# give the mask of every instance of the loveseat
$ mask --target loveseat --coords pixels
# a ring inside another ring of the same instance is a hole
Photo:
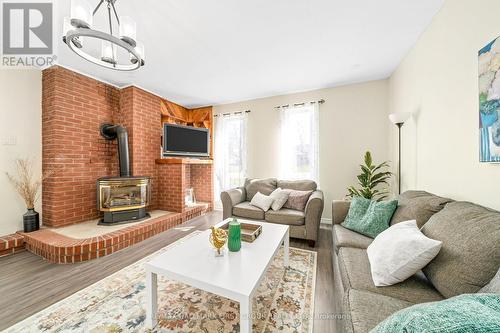
[[[421,191],[407,191],[398,197],[398,207],[391,220],[391,225],[415,218],[420,229],[427,237],[442,241],[442,247],[437,256],[421,271],[403,282],[391,286],[377,287],[373,283],[366,249],[373,239],[344,228],[341,224],[348,213],[350,203],[346,201],[332,201],[333,239],[334,299],[337,333],[346,332],[368,332],[379,323],[398,310],[420,303],[438,301],[464,293],[476,293],[492,280],[500,265],[500,213],[468,202],[458,202]]]
[[[246,179],[244,185],[221,193],[221,199],[223,206],[223,215],[224,219],[231,217],[238,217],[246,219],[264,221],[272,223],[285,224],[290,226],[290,237],[308,240],[309,246],[314,247],[317,239],[324,205],[323,192],[317,189],[317,184],[311,180],[290,181],[286,180],[279,180],[275,178],[268,178],[266,179]],[[265,212],[261,209],[250,204],[253,197],[257,192],[267,195],[271,194],[277,188],[312,192],[303,211],[285,208],[276,211],[272,210]]]

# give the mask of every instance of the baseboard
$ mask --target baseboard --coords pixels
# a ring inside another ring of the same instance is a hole
[[[332,219],[330,218],[321,218],[321,222],[319,223],[326,224],[332,224]]]

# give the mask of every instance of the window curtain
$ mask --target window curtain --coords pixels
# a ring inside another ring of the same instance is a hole
[[[243,185],[246,175],[247,129],[247,123],[248,115],[244,112],[240,114],[220,115],[215,118],[214,149],[214,163],[215,171],[214,175],[215,179],[214,184],[214,195],[217,209],[221,207],[220,198],[220,192]]]
[[[281,173],[280,177],[283,179],[293,180],[308,179],[316,181],[319,185],[319,107],[318,103],[308,103],[303,105],[286,107],[280,110],[281,122]]]

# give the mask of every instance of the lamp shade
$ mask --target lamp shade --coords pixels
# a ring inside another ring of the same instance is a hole
[[[114,64],[116,63],[116,59],[115,57],[117,49],[116,50],[116,45],[104,40],[102,41],[101,52],[101,60],[106,62],[109,63]]]
[[[74,27],[79,28],[91,28],[93,23],[93,11],[91,5],[85,0],[71,0],[71,23]]]
[[[121,39],[134,47],[136,46],[136,23],[128,16],[121,16],[120,18],[119,33],[120,39]]]
[[[389,117],[390,121],[394,124],[401,124],[403,123],[411,117],[411,113],[405,112],[400,112],[398,113],[393,113],[389,115]]]

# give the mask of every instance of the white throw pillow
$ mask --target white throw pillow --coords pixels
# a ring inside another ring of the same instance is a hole
[[[277,211],[281,209],[284,205],[288,199],[290,192],[290,190],[284,190],[280,188],[278,188],[272,192],[269,196],[274,200],[271,206],[271,208],[275,211]]]
[[[372,276],[375,286],[389,286],[403,281],[410,277],[419,271],[425,266],[437,255],[441,248],[442,242],[428,238],[420,231],[415,220],[411,220],[395,224],[378,235],[368,247],[367,252],[370,263]]]
[[[274,199],[269,196],[267,196],[259,192],[257,192],[252,199],[250,203],[252,205],[261,209],[266,212],[268,211],[273,203]]]

